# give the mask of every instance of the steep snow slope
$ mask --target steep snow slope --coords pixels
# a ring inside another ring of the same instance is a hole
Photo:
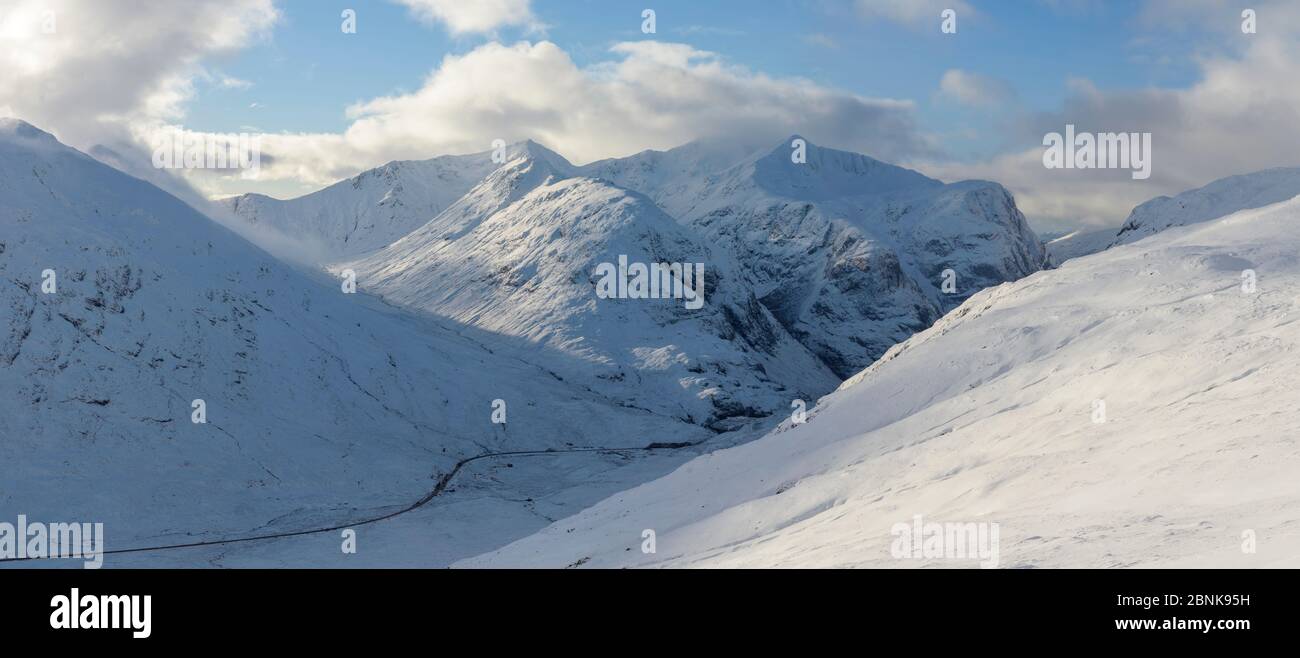
[[[1005,189],[993,183],[970,181],[948,185],[909,170],[857,154],[807,145],[807,163],[793,163],[787,142],[773,148],[706,139],[664,152],[652,151],[577,167],[531,141],[510,146],[508,161],[531,156],[544,164],[533,170],[538,180],[509,180],[508,191],[486,180],[431,224],[454,240],[484,217],[514,201],[548,177],[594,177],[643,194],[741,265],[736,282],[750,288],[783,327],[842,379],[866,366],[892,345],[923,328],[977,290],[1034,272],[1046,264],[1046,254]],[[287,232],[327,242],[333,252],[355,257],[395,240],[401,230],[414,230],[437,204],[422,204],[423,213],[396,212],[375,204],[378,196],[390,197],[388,187],[368,187],[348,181],[303,199],[273,204],[251,197],[232,202],[245,219],[272,223]],[[439,182],[421,183],[418,175],[402,178],[407,197],[423,185],[433,185],[440,201],[489,175],[490,152],[453,160],[464,169],[453,188]],[[339,229],[321,226],[322,206],[330,211]],[[359,176],[363,180],[385,180],[392,175],[378,169]],[[361,238],[366,227],[385,226],[380,236]],[[954,293],[943,290],[946,270],[952,270]],[[420,163],[404,163],[412,173]]]
[[[790,148],[700,141],[666,152],[650,152],[578,167],[532,141],[510,146],[506,163],[484,175],[491,153],[463,157],[473,164],[459,182],[483,176],[459,198],[398,241],[390,233],[342,245],[339,231],[324,230],[312,207],[372,208],[380,189],[342,183],[306,199],[283,204],[275,224],[328,241],[354,257],[332,264],[333,271],[356,270],[364,288],[393,302],[529,341],[538,348],[579,355],[594,367],[570,372],[622,401],[723,429],[734,425],[728,420],[787,410],[792,399],[818,395],[873,361],[892,345],[922,329],[978,289],[1031,274],[1046,263],[1045,253],[1007,192],[996,184],[970,181],[951,185],[861,155],[808,145],[807,163],[792,163]],[[595,302],[590,268],[624,254],[637,259],[706,257],[712,304],[690,314],[669,304]],[[558,180],[592,178],[598,183],[553,187]],[[380,251],[352,250],[351,243],[368,247],[393,241]],[[418,177],[402,182],[408,196],[421,184]],[[415,225],[407,214],[387,227]],[[385,178],[379,171],[361,175],[362,180]],[[582,207],[582,213],[566,212],[564,203]],[[592,199],[619,206],[602,210]],[[943,289],[949,269],[953,289]]]
[[[525,341],[539,351],[558,351],[568,362],[559,373],[566,379],[583,382],[629,406],[643,408],[720,430],[734,427],[736,422],[788,409],[794,399],[813,399],[833,389],[838,380],[782,328],[735,275],[739,269],[725,251],[709,248],[643,196],[588,178],[566,178],[574,169],[558,155],[527,143],[513,159],[438,217],[391,246],[357,262],[339,265],[337,269],[355,269],[362,287],[391,301]],[[695,308],[684,299],[601,299],[596,294],[601,263],[617,265],[622,257],[629,263],[680,263],[704,266],[704,298]]]
[[[386,246],[427,222],[464,194],[497,166],[488,153],[459,156],[445,156],[422,161],[396,161],[299,198],[284,201],[254,193],[223,200],[223,204],[241,218],[253,225],[266,226],[288,235],[305,237],[322,246],[327,258],[355,257]]]
[[[1300,410],[1286,393],[1300,387],[1300,256],[1300,199],[1156,235],[979,293],[931,328],[892,349],[883,359],[822,400],[805,425],[784,426],[756,442],[696,459],[668,476],[611,498],[532,537],[462,565],[493,566],[975,566],[977,559],[896,559],[891,554],[896,523],[998,523],[1000,567],[1229,566],[1300,566],[1300,499],[1294,476],[1300,469]],[[657,532],[657,553],[644,555],[640,549],[645,528]],[[1242,272],[1250,268],[1259,276],[1256,292],[1243,292]],[[1253,535],[1256,553],[1241,547]]]
[[[1045,245],[1052,262],[1057,265],[1072,259],[1093,254],[1104,250],[1110,246],[1116,237],[1117,229],[1110,228],[1088,231],[1075,231],[1048,241]]]
[[[156,188],[101,164],[21,121],[0,120],[0,390],[0,465],[0,518],[105,522],[111,549],[132,546],[157,536],[227,536],[251,530],[307,527],[326,519],[337,522],[412,503],[461,457],[496,450],[602,445],[613,435],[630,444],[702,438],[703,430],[614,404],[581,386],[558,381],[553,373],[501,353],[509,349],[470,327],[446,327],[394,311],[362,295],[343,295],[335,281],[311,281]],[[489,423],[494,398],[508,402],[508,425]],[[191,423],[191,401],[204,399],[208,424]],[[44,294],[44,270],[56,273],[57,293]]]
[[[758,297],[780,322],[841,377],[848,377],[878,358],[888,347],[922,329],[977,290],[1035,272],[1047,262],[1045,252],[1005,188],[993,183],[970,181],[947,185],[914,172],[861,155],[806,144],[806,162],[794,163],[791,145],[797,136],[773,149],[747,149],[701,142],[664,152],[649,151],[627,158],[594,163],[581,169],[582,175],[603,178],[645,194],[671,214],[735,256]],[[953,293],[943,291],[944,271],[952,269]]]
[[[1200,188],[1184,192],[1173,197],[1161,196],[1136,206],[1111,244],[1130,244],[1170,227],[1198,223],[1242,210],[1261,207],[1290,199],[1300,194],[1300,168],[1277,168],[1220,179]]]

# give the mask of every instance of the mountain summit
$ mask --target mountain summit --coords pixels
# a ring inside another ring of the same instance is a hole
[[[702,140],[674,149],[575,166],[548,148],[527,140],[495,152],[401,164],[399,175],[390,165],[268,210],[248,199],[233,202],[248,222],[271,222],[292,233],[307,232],[332,243],[340,257],[327,264],[335,271],[354,270],[365,289],[395,303],[525,340],[541,353],[554,350],[579,357],[597,370],[587,373],[629,404],[641,386],[658,391],[649,407],[719,429],[733,426],[729,420],[785,412],[793,400],[817,397],[982,288],[1023,277],[1046,265],[1046,254],[1005,188],[988,182],[944,183],[864,155],[820,147],[796,136],[774,147]],[[592,270],[619,258],[703,262],[708,273],[710,307],[696,313],[677,306],[596,298]]]
[[[734,255],[756,295],[781,323],[841,378],[848,377],[881,356],[887,348],[922,329],[980,289],[1031,274],[1047,265],[1046,253],[1007,191],[995,183],[971,181],[947,185],[918,173],[861,155],[818,146],[796,137],[771,149],[735,154],[731,160],[717,157],[706,141],[663,152],[649,151],[626,158],[593,163],[582,171],[644,193],[683,223]]]

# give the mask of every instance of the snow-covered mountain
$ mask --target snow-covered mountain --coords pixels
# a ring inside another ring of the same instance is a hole
[[[513,154],[512,159],[440,215],[398,242],[365,258],[335,267],[354,270],[365,290],[396,303],[518,339],[535,348],[529,358],[550,363],[549,353],[558,353],[565,365],[554,366],[565,379],[583,382],[629,406],[648,409],[720,430],[729,429],[737,422],[789,409],[794,399],[812,400],[833,389],[839,380],[781,326],[747,289],[727,251],[710,247],[642,195],[581,175],[558,155],[530,142]],[[684,277],[686,286],[701,286],[697,303],[683,298],[637,299],[599,298],[597,270],[604,264],[618,268],[621,261],[629,266],[677,262],[691,268]]]
[[[1105,250],[1114,242],[1117,230],[1113,228],[1092,230],[1078,230],[1047,241],[1045,245],[1052,262],[1057,265],[1061,264],[1071,259],[1089,255]]]
[[[977,290],[1034,273],[1047,263],[1044,249],[1005,189],[995,183],[969,181],[947,185],[918,173],[858,154],[819,147],[796,136],[772,149],[746,149],[701,141],[665,152],[648,151],[628,158],[598,162],[583,168],[583,173],[644,193],[680,221],[694,227],[708,243],[723,246],[741,263],[745,277],[765,306],[797,338],[843,379],[871,363],[892,345],[925,328]],[[802,161],[796,162],[793,144],[800,140],[805,147]]]
[[[1159,196],[1135,207],[1120,229],[1080,230],[1048,241],[1045,245],[1054,264],[1102,251],[1114,245],[1132,243],[1171,227],[1197,223],[1221,217],[1241,210],[1257,208],[1290,199],[1300,194],[1300,168],[1277,168],[1220,179],[1202,187],[1184,192],[1173,197]]]
[[[979,288],[1028,275],[1046,263],[1044,250],[1003,188],[988,182],[946,184],[865,156],[807,145],[807,163],[794,163],[789,145],[768,148],[700,141],[676,149],[577,166],[532,141],[510,146],[506,161],[405,237],[366,242],[392,245],[332,264],[332,271],[355,270],[364,289],[396,303],[525,340],[538,351],[577,355],[589,366],[571,374],[598,382],[598,389],[626,402],[723,429],[729,420],[788,410],[793,399],[811,399],[871,362],[892,345],[922,329]],[[592,269],[621,255],[633,262],[705,262],[708,300],[705,309],[685,309],[680,302],[596,299]],[[289,201],[274,223],[296,233],[295,225],[347,252],[337,231],[323,231],[305,204]],[[388,212],[366,211],[380,191],[354,195],[349,183],[317,193],[356,216]],[[480,175],[492,153],[463,157],[476,163],[461,181]],[[240,202],[241,214],[260,222],[259,208]],[[952,292],[944,292],[945,271],[950,269]],[[419,181],[405,180],[402,185],[409,195]],[[393,226],[417,223],[410,215]]]
[[[982,559],[945,552],[944,536],[931,547],[929,523],[998,531],[996,561],[1002,567],[1229,566],[1233,568],[1300,565],[1300,497],[1296,493],[1300,410],[1286,394],[1300,385],[1300,304],[1293,292],[1300,284],[1300,199],[1159,234],[978,293],[931,328],[892,348],[883,358],[822,400],[804,425],[784,425],[758,441],[697,458],[668,476],[623,493],[499,551],[463,562],[461,566],[879,566],[976,566]],[[915,530],[927,538],[925,552],[899,549]],[[648,529],[655,532],[655,553],[643,553]],[[1257,287],[1243,286],[1245,269],[1257,273]]]
[[[1290,199],[1300,194],[1300,168],[1275,168],[1257,172],[1223,178],[1202,187],[1184,192],[1173,197],[1161,196],[1136,206],[1117,234],[1112,244],[1130,244],[1170,227],[1197,223],[1220,217],[1241,210],[1258,208]]]
[[[113,548],[155,538],[236,535],[260,527],[290,529],[409,505],[460,458],[490,450],[543,449],[573,445],[604,445],[611,435],[632,446],[662,440],[692,441],[708,435],[699,427],[623,405],[515,356],[489,332],[402,313],[363,295],[344,295],[338,282],[292,269],[156,187],[112,169],[19,120],[0,120],[0,389],[0,461],[6,472],[0,486],[0,516],[104,522]],[[506,401],[508,424],[492,424],[493,400]],[[203,400],[207,424],[193,424],[194,400]]]
[[[258,194],[249,194],[222,200],[223,205],[253,226],[266,226],[290,236],[310,236],[314,245],[322,245],[328,258],[355,257],[387,246],[427,222],[462,196],[497,166],[485,155],[442,156],[425,161],[395,161],[299,198],[280,200]]]

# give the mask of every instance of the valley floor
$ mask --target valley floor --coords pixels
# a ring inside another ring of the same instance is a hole
[[[469,463],[450,482],[445,491],[421,507],[395,517],[356,528],[356,553],[344,553],[341,531],[219,545],[138,552],[105,556],[104,568],[444,568],[458,560],[492,551],[578,512],[608,496],[662,476],[707,451],[733,446],[761,435],[763,424],[758,423],[748,428],[716,436],[698,446],[650,451],[608,452],[582,452],[489,458]],[[113,541],[110,529],[106,529],[109,550],[203,542],[279,533],[274,523],[239,534],[169,535],[135,541],[129,547]],[[4,568],[82,568],[79,560],[52,560],[0,564]],[[406,503],[373,510],[364,516],[384,515],[403,508]],[[340,521],[320,510],[314,514],[325,527]],[[301,529],[302,516],[284,531],[295,532]],[[348,518],[356,518],[359,510],[349,510]]]

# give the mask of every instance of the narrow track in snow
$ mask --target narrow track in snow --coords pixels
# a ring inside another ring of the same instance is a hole
[[[386,521],[420,509],[444,493],[457,474],[467,465],[480,460],[507,457],[524,457],[586,453],[611,454],[676,450],[698,445],[698,443],[679,443],[659,444],[655,443],[644,447],[610,448],[593,447],[585,448],[556,449],[486,453],[462,459],[449,472],[442,476],[429,492],[411,505],[393,512],[349,523],[317,528],[226,539],[209,540],[165,545],[130,548],[102,551],[104,556],[228,545],[336,532]],[[22,558],[0,558],[0,563],[56,559],[47,557],[26,557]]]

